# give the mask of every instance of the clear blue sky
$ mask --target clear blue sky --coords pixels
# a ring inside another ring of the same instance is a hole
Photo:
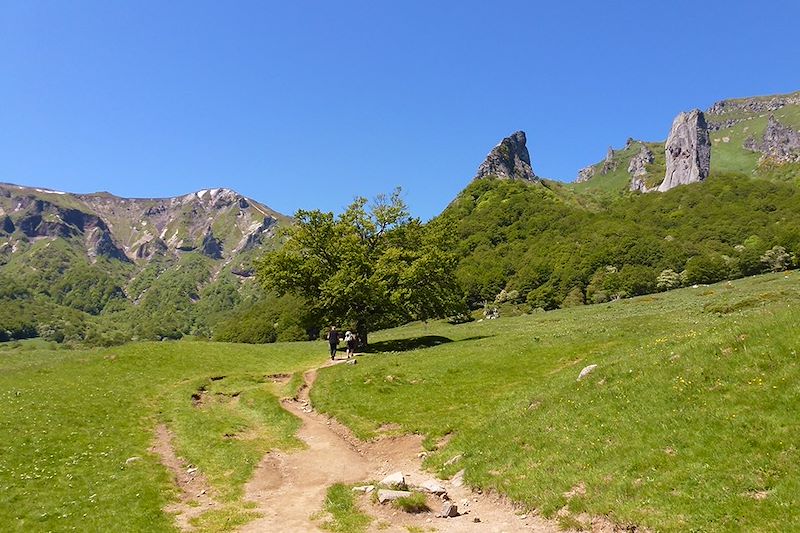
[[[254,1],[68,1],[0,0],[0,180],[78,192],[105,190],[124,196],[170,196],[210,187],[230,187],[289,215],[300,207],[339,211],[356,195],[372,196],[401,185],[414,215],[433,217],[467,184],[485,155],[501,138],[520,128],[526,131],[534,169],[539,175],[571,182],[579,168],[602,158],[608,145],[622,146],[628,136],[650,140],[663,139],[678,111],[707,106],[721,98],[800,90],[800,1],[547,2],[519,1]]]

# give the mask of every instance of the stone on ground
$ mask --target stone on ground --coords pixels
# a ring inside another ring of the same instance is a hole
[[[380,489],[377,493],[378,497],[378,501],[383,504],[383,503],[411,496],[412,493],[408,491]]]
[[[593,365],[589,365],[582,369],[578,376],[577,381],[580,381],[585,378],[585,377],[596,369],[598,365],[596,364],[591,364]]]
[[[385,477],[380,483],[381,485],[395,489],[401,490],[405,490],[407,487],[404,476],[402,472],[398,471]]]
[[[459,514],[457,505],[451,502],[444,502],[440,516],[446,518],[456,517],[460,515]]]
[[[428,480],[423,483],[420,487],[422,490],[433,494],[438,495],[446,494],[446,490],[445,487],[435,480]]]
[[[444,463],[443,466],[450,466],[456,463],[462,459],[462,455],[458,454],[453,457]]]

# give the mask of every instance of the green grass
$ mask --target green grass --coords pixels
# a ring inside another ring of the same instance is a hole
[[[641,151],[641,145],[638,143],[633,143],[630,147],[620,150],[616,150],[614,154],[614,160],[616,163],[616,167],[608,173],[600,174],[603,162],[592,165],[595,169],[596,173],[592,178],[585,182],[578,184],[574,184],[575,191],[579,193],[590,192],[615,196],[621,192],[629,190],[631,178],[627,170],[631,159]]]
[[[606,516],[621,524],[637,524],[662,531],[713,530],[791,530],[800,528],[800,455],[797,447],[800,367],[797,356],[800,345],[796,327],[800,320],[800,274],[791,272],[615,302],[533,315],[458,325],[416,324],[372,335],[373,342],[435,336],[453,340],[434,346],[360,357],[359,365],[322,370],[311,394],[316,406],[342,420],[363,438],[373,436],[382,423],[400,424],[404,430],[426,435],[430,443],[451,432],[455,435],[446,447],[428,457],[426,465],[446,476],[466,467],[466,481],[485,490],[496,490],[551,517],[565,505],[574,516],[584,512]],[[589,364],[600,365],[586,380],[575,381],[580,369]],[[564,494],[581,482],[587,490],[570,498]],[[463,456],[459,464],[445,467],[444,462],[459,453]]]
[[[407,513],[419,513],[429,511],[430,509],[427,504],[426,498],[424,494],[420,492],[412,492],[410,496],[406,496],[392,501],[393,506]]]
[[[327,512],[330,518],[323,523],[322,527],[328,531],[346,533],[356,533],[365,531],[371,522],[371,518],[360,511],[357,505],[355,496],[350,486],[340,483],[336,483],[328,488],[324,505],[324,511]]]
[[[800,273],[788,272],[599,305],[457,325],[443,323],[413,324],[372,335],[373,346],[388,351],[359,357],[359,366],[340,365],[322,371],[311,395],[317,407],[338,417],[362,437],[372,437],[387,422],[424,435],[431,453],[425,464],[445,477],[464,467],[467,482],[484,490],[495,490],[552,518],[565,505],[573,517],[587,513],[663,531],[791,530],[800,528],[800,455],[797,448],[800,365],[797,358],[800,291]],[[0,529],[6,531],[94,530],[169,531],[175,527],[161,509],[176,493],[169,474],[149,450],[157,423],[165,423],[173,432],[178,455],[200,468],[223,506],[200,516],[194,523],[202,531],[227,531],[253,518],[255,513],[241,499],[242,487],[260,458],[271,448],[295,448],[297,421],[280,408],[276,397],[296,392],[303,371],[326,360],[324,343],[283,343],[261,346],[190,342],[137,343],[111,349],[49,351],[47,343],[28,342],[0,352]],[[362,530],[349,488],[331,488],[326,509],[339,530]],[[600,365],[587,379],[576,383],[577,373],[588,364]],[[275,383],[272,374],[293,374],[286,383]],[[440,450],[435,443],[452,432],[452,439]],[[463,459],[447,468],[443,463],[459,453]],[[586,489],[564,495],[579,484]]]
[[[259,517],[259,513],[247,510],[238,505],[225,505],[223,507],[206,512],[191,521],[191,525],[204,533],[211,533],[231,531]]]
[[[237,502],[242,486],[263,454],[271,448],[297,446],[293,436],[298,421],[280,408],[264,376],[279,372],[295,372],[323,362],[326,353],[321,343],[287,343],[263,346],[187,342],[136,343],[117,348],[79,351],[13,350],[0,352],[0,492],[0,528],[4,531],[100,531],[114,527],[132,531],[172,531],[172,519],[160,510],[174,493],[171,478],[156,456],[148,452],[156,423],[163,422],[173,431],[178,454],[201,469],[210,481],[215,495],[228,505],[198,522],[204,529],[215,530],[221,524],[242,522],[247,511]],[[206,385],[208,399],[201,407],[194,407],[191,396]],[[143,458],[126,465],[126,459],[136,456]],[[237,403],[228,402],[238,392]]]

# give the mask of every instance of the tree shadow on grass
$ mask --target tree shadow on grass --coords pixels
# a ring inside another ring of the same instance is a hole
[[[362,349],[362,353],[399,352],[410,351],[423,348],[429,348],[443,344],[483,339],[489,336],[476,336],[454,341],[447,337],[435,335],[424,336],[375,342],[371,343],[366,347]]]

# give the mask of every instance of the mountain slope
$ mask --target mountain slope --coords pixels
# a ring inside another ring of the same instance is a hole
[[[20,288],[13,297],[6,295],[6,309],[15,308],[15,313],[0,312],[0,327],[6,337],[28,336],[52,330],[56,339],[86,340],[95,337],[100,342],[115,342],[138,338],[176,337],[187,334],[209,334],[213,324],[250,297],[259,295],[250,282],[252,258],[264,249],[274,245],[278,228],[291,220],[258,202],[227,189],[204,190],[174,198],[152,199],[126,199],[106,193],[75,194],[0,183],[0,278]]]
[[[454,234],[454,247],[460,259],[456,274],[471,307],[509,301],[530,309],[550,309],[650,293],[679,286],[711,282],[788,268],[797,263],[800,252],[800,189],[792,179],[757,179],[756,166],[749,176],[739,172],[719,172],[698,183],[679,185],[663,193],[639,194],[628,191],[633,173],[651,189],[658,184],[648,180],[652,174],[665,175],[664,145],[630,140],[622,151],[610,150],[607,159],[583,176],[589,179],[569,187],[544,180],[533,182],[522,179],[493,179],[489,176],[471,182],[433,223],[448,226]]]
[[[723,100],[712,105],[705,113],[711,144],[711,158],[710,175],[737,174],[768,179],[796,181],[800,175],[800,92],[783,95],[763,96]],[[663,142],[644,142],[630,139],[621,150],[610,150],[606,160],[582,169],[578,180],[573,186],[578,192],[618,194],[630,190],[632,173],[629,167],[630,161],[643,144],[652,151],[655,161],[648,165],[642,179],[648,187],[658,186],[664,178],[664,167],[665,151]],[[769,138],[764,142],[765,132]]]

